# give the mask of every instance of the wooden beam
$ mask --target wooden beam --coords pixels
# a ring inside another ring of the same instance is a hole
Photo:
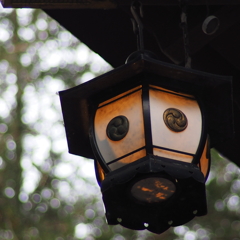
[[[51,9],[109,9],[116,8],[116,4],[113,1],[109,0],[101,0],[103,1],[95,0],[0,0],[1,4],[2,3],[3,7],[10,8],[30,8]]]
[[[130,5],[133,0],[0,0],[3,6],[3,7],[20,8],[31,8],[52,9],[110,9],[115,8],[120,5]],[[212,5],[240,5],[240,0],[207,0],[209,1],[203,0],[192,0],[187,2],[188,5],[207,5],[205,4]],[[179,0],[141,0],[143,5],[175,6],[179,6]]]
[[[238,0],[199,0],[190,0],[185,2],[187,3],[185,4],[190,5],[229,5],[240,5],[240,1]],[[180,2],[179,0],[141,0],[141,3],[144,5],[164,5],[169,6],[173,5],[177,6],[181,3]],[[115,1],[119,4],[117,5],[129,5],[131,4],[131,0],[117,0]]]
[[[239,41],[240,43],[240,34],[239,36],[240,28],[240,24],[238,23],[232,27],[228,29],[224,35],[225,36],[220,36],[213,40],[209,45],[223,57],[232,65],[238,69],[240,70],[240,62],[239,58],[240,48]],[[240,88],[240,83],[239,86]]]

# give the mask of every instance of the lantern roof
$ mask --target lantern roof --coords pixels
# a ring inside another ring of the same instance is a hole
[[[202,99],[208,118],[208,130],[211,139],[212,147],[217,147],[219,143],[221,144],[224,140],[233,138],[233,124],[232,101],[232,84],[231,77],[221,76],[206,73],[163,62],[152,58],[147,54],[140,53],[128,63],[96,78],[73,88],[59,92],[69,149],[70,153],[90,158],[94,158],[89,139],[89,129],[91,125],[91,118],[94,110],[91,106],[107,99],[142,84],[143,79],[150,84],[161,86],[172,90],[191,94]]]

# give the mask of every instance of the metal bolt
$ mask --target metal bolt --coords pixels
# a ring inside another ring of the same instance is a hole
[[[198,210],[194,210],[193,213],[195,216],[197,214]]]
[[[119,223],[123,221],[122,220],[121,218],[117,218],[117,220]]]
[[[172,225],[173,221],[172,220],[167,222],[169,223],[167,224]]]

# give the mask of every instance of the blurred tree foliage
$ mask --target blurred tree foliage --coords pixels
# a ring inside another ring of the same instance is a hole
[[[132,231],[119,226],[108,226],[105,221],[101,194],[94,177],[94,170],[92,161],[68,154],[58,97],[55,93],[79,84],[111,69],[111,67],[59,25],[40,10],[24,9],[13,10],[0,8],[0,239],[29,240],[60,240],[81,239],[92,240],[97,239],[126,240],[130,239],[147,240],[163,239],[170,240],[197,240],[224,239],[240,240],[240,223],[239,219],[240,211],[240,171],[236,166],[219,155],[216,151],[212,150],[212,169],[207,185],[207,189],[209,212],[207,216],[195,219],[186,225],[173,228],[160,235],[151,234],[147,231]]]

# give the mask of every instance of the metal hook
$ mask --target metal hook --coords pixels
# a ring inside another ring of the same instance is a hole
[[[180,0],[180,6],[182,11],[181,16],[181,24],[183,35],[183,39],[185,55],[185,67],[187,68],[191,68],[191,60],[189,44],[188,28],[187,19],[187,8],[188,0]]]
[[[133,16],[132,22],[133,24],[133,30],[136,35],[137,33],[138,39],[138,50],[143,51],[144,51],[143,34],[143,24],[141,20],[141,17],[143,17],[142,3],[139,1],[134,1],[131,6],[131,12]],[[138,13],[139,11],[139,15]]]

